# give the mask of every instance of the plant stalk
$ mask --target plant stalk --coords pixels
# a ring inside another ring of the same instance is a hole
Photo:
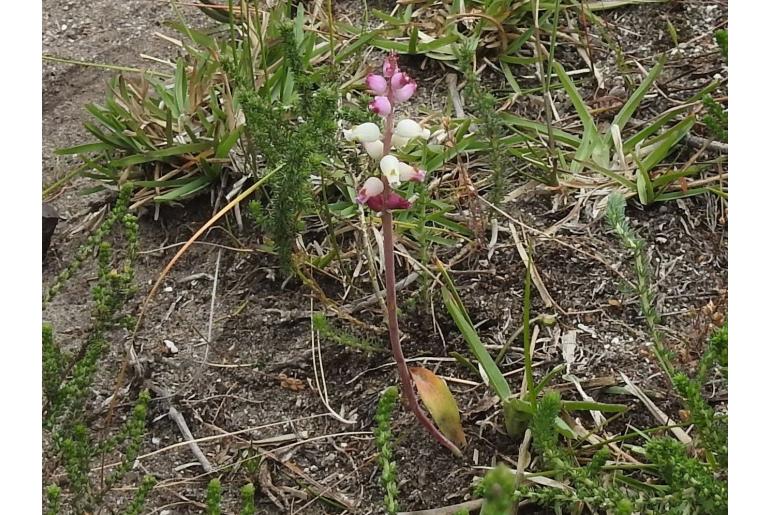
[[[450,450],[455,456],[462,457],[462,451],[440,432],[420,407],[415,392],[411,377],[400,342],[397,313],[393,226],[392,212],[385,206],[381,214],[383,230],[385,271],[387,320],[390,344],[394,360],[397,366],[399,376],[408,405],[422,426],[441,444]],[[391,145],[394,125],[394,115],[392,111],[386,118],[383,139],[383,156],[389,154]],[[384,189],[383,194],[387,199],[391,191],[387,178],[383,176]],[[397,104],[390,91],[388,95],[392,105]]]

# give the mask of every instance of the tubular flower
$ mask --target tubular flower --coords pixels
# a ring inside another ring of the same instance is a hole
[[[416,90],[416,82],[405,73],[401,72],[396,72],[391,79],[391,87],[393,91],[393,96],[396,101],[403,102],[409,99],[413,95]]]
[[[363,146],[367,153],[373,160],[378,161],[380,160],[383,154],[384,148],[383,142],[379,140],[375,140],[377,141],[363,143]]]
[[[394,90],[393,94],[395,99],[399,102],[404,102],[412,96],[416,90],[416,83],[412,82],[399,89]]]
[[[425,171],[424,171],[406,163],[399,162],[399,175],[400,181],[405,182],[423,182],[426,175]]]
[[[392,136],[392,140],[391,141],[394,148],[399,149],[403,147],[409,142],[409,138],[405,138],[394,133]]]
[[[410,82],[415,82],[405,73],[399,71],[392,76],[391,81],[391,85],[395,90],[400,89]]]
[[[342,131],[346,141],[358,141],[366,143],[376,141],[380,139],[380,129],[374,122],[367,122],[352,128],[354,129]]]
[[[382,157],[379,164],[382,173],[386,178],[390,186],[398,186],[400,183],[399,160],[394,156],[389,154]]]
[[[379,177],[369,177],[364,183],[356,198],[356,202],[360,204],[368,203],[372,198],[380,196],[384,190],[384,185]]]
[[[366,84],[370,91],[376,95],[383,95],[387,93],[387,89],[388,85],[386,78],[381,75],[373,74],[369,73],[366,79]]]
[[[384,199],[385,195],[383,194],[371,198],[365,203],[369,208],[377,212],[381,212],[384,208],[391,209],[408,209],[411,207],[411,203],[395,192],[390,192],[386,201]]]
[[[375,98],[370,102],[369,106],[371,111],[383,117],[387,117],[391,113],[392,107],[390,102],[387,96],[375,96]]]
[[[399,121],[395,129],[394,134],[404,138],[409,139],[423,136],[423,131],[419,124],[413,120],[409,119],[404,119]]]

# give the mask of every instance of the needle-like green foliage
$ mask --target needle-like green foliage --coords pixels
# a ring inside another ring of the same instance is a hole
[[[295,94],[287,101],[276,100],[268,89],[258,92],[252,89],[242,89],[238,96],[243,107],[247,129],[251,144],[270,168],[284,165],[272,178],[268,187],[267,204],[264,208],[254,205],[252,211],[262,223],[263,228],[273,240],[284,272],[290,272],[297,238],[304,227],[304,217],[310,213],[314,206],[310,183],[311,175],[324,175],[328,157],[333,154],[335,147],[337,96],[336,89],[316,76],[311,76],[299,54],[298,44],[292,27],[286,26],[281,32],[283,52],[294,81]]]
[[[221,505],[222,501],[221,482],[219,478],[212,478],[208,484],[206,498],[206,511],[207,515],[222,515],[222,509]]]
[[[378,460],[381,468],[381,482],[385,491],[384,504],[386,512],[390,515],[395,515],[398,510],[398,486],[396,464],[393,455],[393,438],[391,426],[391,419],[398,397],[398,390],[394,385],[384,391],[379,400],[375,420],[375,439],[379,452]]]

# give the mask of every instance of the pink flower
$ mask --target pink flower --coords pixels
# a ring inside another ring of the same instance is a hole
[[[381,194],[384,190],[384,185],[379,177],[369,177],[364,183],[363,187],[360,189],[355,201],[360,204],[368,203],[372,198],[381,196]]]
[[[386,96],[375,96],[374,100],[371,101],[369,105],[371,111],[383,117],[387,116],[391,113],[392,107],[390,102]]]
[[[367,87],[376,95],[382,95],[386,94],[387,90],[387,82],[386,78],[381,75],[371,74],[371,73],[367,75],[366,82]]]
[[[411,207],[411,203],[396,193],[390,192],[386,202],[384,199],[384,194],[369,198],[366,203],[369,208],[377,212],[381,212],[384,208],[391,209],[407,209]]]
[[[390,78],[399,71],[398,64],[397,65],[398,57],[394,54],[390,54],[383,63],[383,74],[385,78]]]
[[[400,89],[405,85],[410,82],[415,82],[405,73],[399,71],[392,76],[391,80],[391,84],[394,89]]]
[[[403,102],[407,100],[415,93],[417,85],[414,81],[410,79],[410,82],[405,83],[402,87],[398,89],[394,89],[393,93],[394,99],[398,102]]]

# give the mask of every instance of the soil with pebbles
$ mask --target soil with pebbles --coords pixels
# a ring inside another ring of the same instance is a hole
[[[238,489],[249,480],[260,486],[257,498],[259,513],[340,513],[339,507],[317,495],[333,493],[353,513],[381,513],[381,496],[371,431],[378,395],[398,379],[387,353],[366,354],[324,342],[322,349],[328,402],[347,422],[330,417],[315,388],[315,373],[310,352],[310,293],[295,282],[282,284],[271,257],[255,252],[256,239],[248,227],[233,240],[223,226],[208,233],[206,243],[241,248],[236,251],[195,244],[171,273],[149,311],[137,344],[147,377],[132,381],[134,391],[147,379],[166,389],[196,438],[213,437],[199,445],[218,472],[207,476],[186,446],[142,458],[129,479],[151,472],[160,482],[149,500],[148,513],[202,513],[207,481],[215,475],[223,478],[226,513],[237,513]],[[649,391],[662,409],[676,417],[679,404],[669,397],[634,298],[624,293],[620,277],[634,274],[629,255],[587,205],[570,218],[572,206],[559,205],[548,195],[525,195],[507,203],[504,210],[541,231],[566,218],[554,240],[540,240],[533,255],[543,283],[561,309],[546,308],[535,293],[533,311],[558,315],[556,325],[541,327],[535,358],[540,373],[564,361],[564,335],[576,338],[570,371],[583,382],[625,374]],[[495,462],[515,462],[519,444],[504,436],[490,394],[476,376],[455,363],[433,359],[468,350],[462,338],[436,298],[435,310],[425,309],[419,302],[401,302],[404,353],[448,378],[461,410],[469,445],[461,462],[435,445],[402,407],[393,419],[402,509],[432,508],[471,499],[473,481]],[[676,350],[683,366],[692,366],[703,347],[707,327],[726,312],[727,264],[727,227],[722,204],[711,197],[699,197],[642,208],[632,201],[628,211],[633,225],[647,244],[667,343]],[[667,4],[624,8],[603,13],[608,29],[627,57],[650,69],[653,54],[670,53],[659,96],[644,103],[636,118],[645,119],[694,93],[726,69],[709,34],[727,20],[725,3],[676,1]],[[124,2],[44,0],[43,52],[63,57],[128,66],[158,67],[139,54],[173,59],[180,50],[153,33],[173,34],[162,23],[175,18],[169,3],[128,0]],[[501,345],[521,322],[524,265],[510,237],[501,231],[494,253],[480,252],[456,266],[457,286],[484,342]],[[43,183],[50,183],[76,163],[53,155],[54,149],[91,140],[81,124],[87,119],[83,104],[102,100],[111,71],[46,61],[43,65]],[[172,244],[185,241],[212,213],[207,197],[181,207],[163,208],[158,222],[145,215],[140,222],[141,251],[136,272],[140,290],[131,309],[136,312],[156,275],[176,251]],[[63,216],[42,271],[45,285],[64,267],[86,235],[75,230],[108,199],[79,194],[91,182],[78,179],[53,201]],[[55,325],[59,343],[74,348],[87,332],[89,318],[85,303],[95,272],[87,267],[42,314]],[[169,418],[162,403],[155,400],[143,455],[182,441],[179,429]],[[112,392],[126,334],[116,333],[95,385],[91,405],[97,412]],[[436,63],[409,60],[428,93],[419,109],[443,110],[445,94],[444,70]],[[596,45],[593,56],[609,84],[623,83],[613,52]],[[648,413],[631,398],[612,396],[597,388],[586,391],[596,399],[629,404],[633,422],[650,423]],[[542,116],[542,104],[536,97],[522,97],[511,109],[531,117]],[[521,367],[521,352],[514,347],[502,366],[505,373]],[[118,510],[130,500],[131,491],[118,490],[110,495],[110,505]],[[356,314],[366,323],[383,326],[377,309]],[[342,291],[341,285],[327,279],[320,282],[331,296]],[[184,13],[193,24],[206,25],[209,21],[188,8]],[[570,104],[556,93],[555,100],[562,115],[571,114]],[[209,325],[214,275],[218,281],[213,324]],[[583,88],[586,99],[605,94],[594,84]],[[248,457],[271,450],[256,468],[250,467]],[[676,27],[680,46],[674,49],[666,22]],[[567,52],[559,59],[579,67],[578,57]],[[484,75],[491,86],[505,87],[499,78]],[[402,301],[415,296],[415,287],[400,293]],[[131,410],[127,403],[118,407],[119,419]],[[354,9],[356,2],[344,2],[339,10]],[[679,161],[685,161],[692,150],[683,149]],[[522,379],[519,371],[510,378],[514,385]],[[576,392],[565,385],[563,395],[574,396]],[[511,190],[524,184],[514,177]],[[280,446],[264,440],[282,438]]]

